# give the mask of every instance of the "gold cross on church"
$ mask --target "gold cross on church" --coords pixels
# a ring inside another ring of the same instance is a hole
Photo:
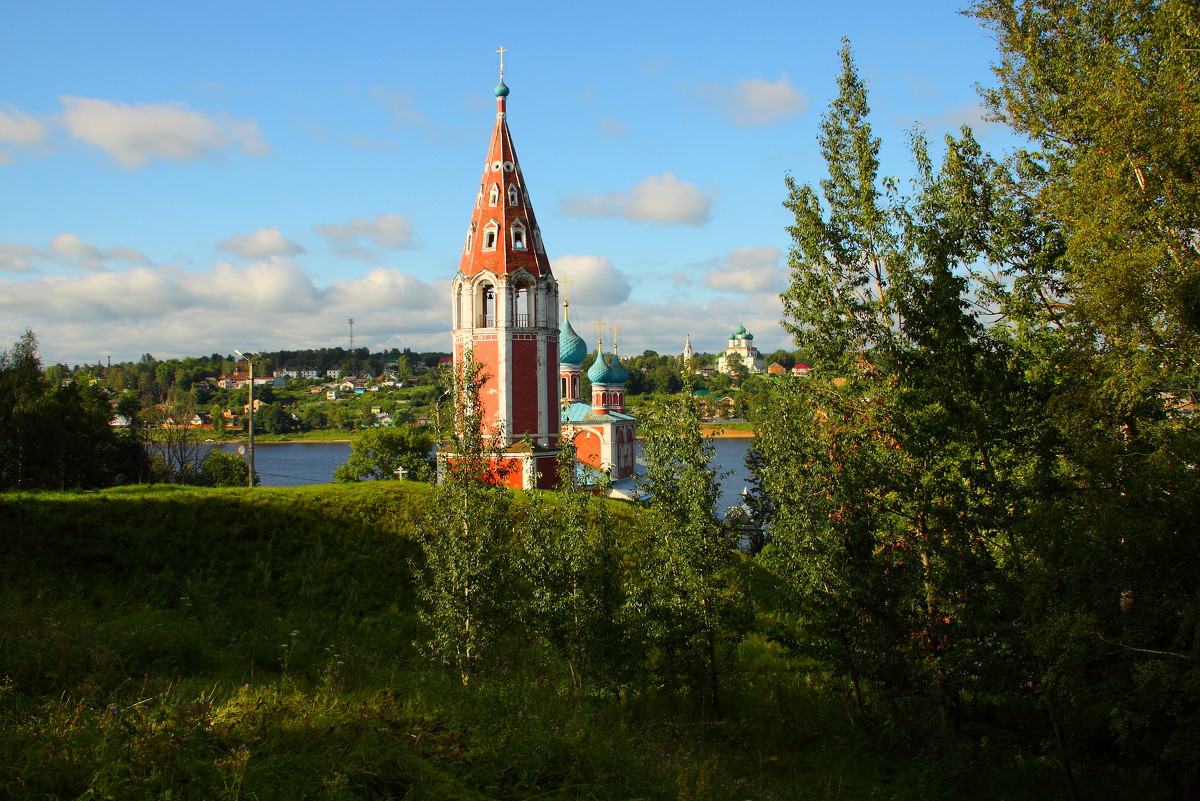
[[[500,56],[500,77],[503,81],[504,69],[504,53],[508,52],[503,46],[496,51]]]

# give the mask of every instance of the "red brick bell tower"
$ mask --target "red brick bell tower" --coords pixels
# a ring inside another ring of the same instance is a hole
[[[556,467],[560,429],[558,373],[558,293],[507,123],[506,103],[509,91],[503,80],[503,52],[501,47],[500,80],[495,89],[497,115],[460,262],[452,287],[453,354],[456,370],[470,354],[481,366],[485,377],[480,398],[483,414],[484,434],[498,451],[503,481],[510,486],[552,488],[557,484]]]

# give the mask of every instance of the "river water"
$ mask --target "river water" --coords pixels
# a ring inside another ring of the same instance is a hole
[[[348,442],[302,442],[270,443],[258,442],[255,448],[255,467],[260,476],[261,486],[274,487],[300,486],[332,482],[333,470],[348,460],[351,448]],[[721,438],[713,440],[716,452],[712,466],[721,474],[722,496],[719,507],[721,511],[740,502],[740,492],[749,483],[749,473],[743,463],[750,438]],[[236,445],[221,445],[221,449],[228,452],[236,450]]]

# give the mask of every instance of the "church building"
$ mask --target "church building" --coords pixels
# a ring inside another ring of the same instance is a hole
[[[763,373],[766,369],[765,362],[759,351],[754,345],[754,335],[747,330],[744,325],[741,324],[730,334],[727,347],[719,358],[717,369],[722,373],[731,375],[735,373],[735,367],[739,362],[752,374]]]
[[[480,395],[485,437],[497,452],[496,473],[505,484],[519,488],[552,488],[557,484],[556,459],[559,449],[560,425],[558,286],[551,269],[508,126],[506,104],[510,89],[504,84],[502,49],[500,80],[494,91],[497,104],[496,119],[452,291],[453,360],[457,372],[470,357],[481,365],[484,379]],[[443,457],[452,462],[451,452]]]
[[[616,343],[610,356],[604,353],[602,340],[598,341],[597,356],[587,373],[591,386],[591,403],[580,398],[580,378],[582,363],[588,352],[586,343],[574,330],[569,321],[568,307],[565,303],[560,338],[560,390],[562,394],[561,421],[564,435],[572,438],[578,461],[591,468],[606,474],[615,481],[634,475],[636,451],[636,420],[625,411],[624,398],[628,372],[620,360]]]

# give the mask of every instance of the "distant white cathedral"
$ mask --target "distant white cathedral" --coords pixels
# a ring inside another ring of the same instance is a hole
[[[717,367],[718,371],[727,374],[735,373],[730,358],[736,354],[750,373],[761,373],[766,371],[766,365],[760,353],[753,343],[754,336],[740,323],[737,329],[730,334],[727,347],[719,358]]]

